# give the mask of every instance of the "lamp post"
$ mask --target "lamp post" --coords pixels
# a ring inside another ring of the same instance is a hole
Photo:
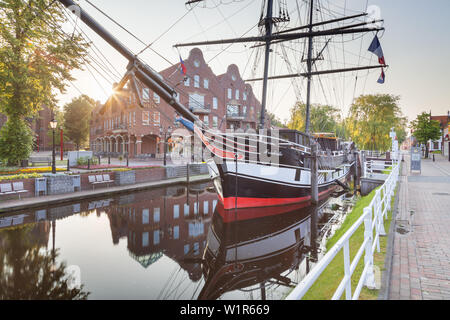
[[[53,141],[52,152],[52,174],[56,174],[56,164],[55,145],[55,130],[57,126],[57,121],[54,119],[50,121],[50,126],[52,130],[52,137]]]
[[[165,167],[167,164],[167,147],[168,143],[167,138],[167,133],[169,133],[169,137],[172,131],[172,127],[170,126],[169,125],[166,132],[163,132],[163,129],[164,128],[160,127],[160,134],[161,138],[164,137],[164,145],[163,150],[164,154],[163,158],[164,164]]]

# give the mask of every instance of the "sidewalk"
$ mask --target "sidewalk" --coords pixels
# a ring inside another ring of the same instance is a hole
[[[445,300],[450,299],[450,162],[442,156],[436,155],[436,162],[429,160],[422,160],[422,172],[410,173],[410,156],[406,154],[400,181],[399,198],[394,233],[394,243],[388,300]]]
[[[67,194],[45,196],[22,199],[23,200],[9,200],[0,202],[0,215],[14,211],[32,208],[36,208],[51,204],[57,204],[75,201],[83,199],[94,198],[108,196],[113,194],[137,191],[182,184],[187,184],[187,177],[182,177],[180,178],[176,178],[130,185],[105,188],[101,188],[96,190],[83,191]],[[189,183],[193,184],[211,181],[209,174],[205,175],[190,176]]]

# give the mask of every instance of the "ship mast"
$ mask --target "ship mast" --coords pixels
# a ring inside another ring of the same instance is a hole
[[[264,69],[263,88],[261,105],[260,118],[260,129],[263,130],[265,123],[265,113],[267,98],[268,73],[269,71],[270,49],[272,32],[273,24],[273,0],[268,0],[267,7],[267,15],[265,19],[266,37],[267,38],[265,46],[265,62]]]
[[[309,26],[308,47],[307,70],[307,87],[306,110],[306,122],[305,133],[309,135],[310,127],[310,109],[311,91],[311,87],[312,77],[311,73],[312,71],[312,60],[313,40],[313,36],[311,35],[313,30],[313,16],[314,0],[311,0],[310,3]]]

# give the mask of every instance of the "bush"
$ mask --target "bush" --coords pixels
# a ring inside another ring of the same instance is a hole
[[[16,116],[8,117],[8,119],[4,126],[0,130],[0,159],[9,166],[17,166],[21,160],[28,159],[32,151],[33,139],[32,131],[26,121]]]
[[[97,165],[98,163],[98,158],[93,157],[93,158],[86,157],[82,157],[77,159],[77,165],[80,166],[86,166],[88,165],[88,161],[90,158],[90,164],[93,165]]]

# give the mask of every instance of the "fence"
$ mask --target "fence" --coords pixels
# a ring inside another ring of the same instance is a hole
[[[363,163],[363,177],[368,178],[384,178],[383,180],[389,176],[392,171],[393,164],[393,160],[385,161],[370,160]]]
[[[362,215],[353,226],[349,229],[308,274],[288,296],[286,300],[298,300],[302,298],[340,251],[343,250],[344,262],[344,276],[333,296],[331,300],[336,300],[340,299],[345,290],[345,300],[357,300],[364,285],[370,288],[375,288],[375,280],[373,266],[373,257],[374,251],[380,252],[380,236],[386,235],[384,228],[384,219],[387,218],[387,214],[391,207],[391,202],[398,181],[399,173],[399,163],[394,161],[392,165],[392,171],[382,187],[377,190],[375,195],[369,206],[365,208]],[[363,242],[351,262],[350,258],[349,241],[351,237],[363,223],[365,229]],[[364,268],[358,283],[352,295],[351,278],[364,253]]]

